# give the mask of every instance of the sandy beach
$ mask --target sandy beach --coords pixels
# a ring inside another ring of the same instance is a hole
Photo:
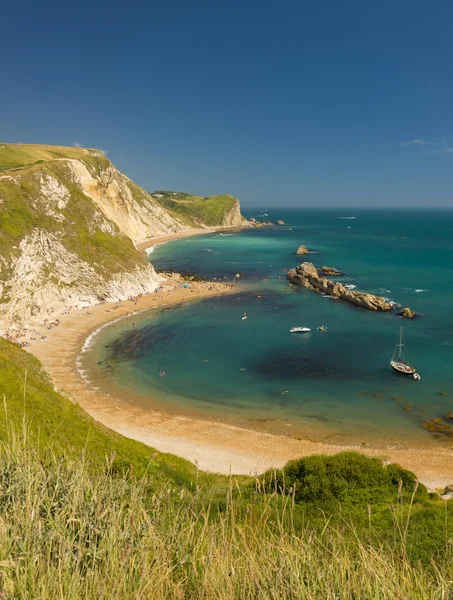
[[[289,436],[271,434],[229,425],[216,421],[177,416],[132,405],[92,387],[84,381],[77,369],[76,362],[87,337],[101,326],[135,312],[232,292],[232,284],[199,282],[190,284],[189,288],[181,288],[176,277],[165,284],[162,293],[143,296],[136,301],[125,301],[114,304],[102,304],[82,310],[73,311],[60,317],[60,325],[49,330],[41,329],[47,337],[46,341],[37,340],[27,349],[39,359],[51,377],[57,389],[65,393],[96,419],[108,427],[126,436],[142,442],[162,452],[172,453],[196,463],[201,470],[227,474],[258,474],[269,468],[280,468],[290,459],[320,453],[330,455],[346,449],[351,449],[392,461],[416,473],[420,480],[431,489],[443,487],[453,481],[453,447],[420,449],[366,448],[359,446],[342,446],[295,439]]]
[[[137,244],[136,247],[139,251],[144,252],[156,245],[188,237],[211,233],[218,231],[228,230],[229,231],[234,230],[247,229],[247,227],[243,228],[244,227],[231,228],[223,226],[217,227],[210,227],[191,229],[163,236],[150,238]]]

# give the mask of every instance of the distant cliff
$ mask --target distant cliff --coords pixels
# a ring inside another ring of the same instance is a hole
[[[238,227],[247,225],[248,221],[241,215],[239,202],[238,199],[228,194],[202,197],[193,195],[183,192],[161,191],[155,191],[150,194],[160,205],[176,217],[188,225],[195,227],[204,226],[217,226]]]
[[[0,334],[12,326],[19,326],[57,314],[70,306],[78,307],[91,305],[103,299],[115,301],[155,290],[161,279],[134,245],[146,239],[198,227],[217,225],[236,226],[245,224],[237,199],[230,196],[222,196],[199,199],[188,195],[192,200],[185,202],[182,210],[175,205],[169,206],[144,190],[123,174],[98,150],[57,146],[0,144]]]

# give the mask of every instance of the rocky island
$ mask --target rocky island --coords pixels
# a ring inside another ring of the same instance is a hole
[[[304,245],[300,245],[296,252],[297,255],[302,255],[309,254],[310,252],[308,248]]]
[[[331,267],[323,266],[318,270],[312,263],[304,262],[297,267],[290,270],[287,274],[287,278],[290,283],[310,289],[318,293],[331,296],[367,309],[377,311],[389,311],[393,309],[393,305],[383,297],[364,292],[354,291],[348,288],[341,283],[332,281],[322,275],[343,275],[340,271]],[[405,318],[413,318],[417,316],[415,312],[408,307],[406,307],[397,314]]]
[[[391,311],[393,306],[382,297],[371,294],[349,290],[341,283],[332,281],[326,278],[321,276],[315,266],[312,263],[306,262],[287,272],[287,278],[290,283],[310,289],[321,294],[328,294],[332,296],[370,310],[379,311]]]

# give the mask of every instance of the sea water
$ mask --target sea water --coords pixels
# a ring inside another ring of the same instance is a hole
[[[91,375],[101,380],[104,387],[130,393],[129,401],[178,413],[189,413],[268,431],[332,442],[355,441],[362,443],[448,443],[452,439],[433,435],[421,427],[426,420],[453,412],[453,211],[363,210],[270,210],[266,219],[284,219],[284,226],[218,233],[182,239],[157,247],[149,257],[156,269],[184,272],[222,281],[239,281],[238,288],[233,294],[142,313],[103,329],[89,355]],[[409,306],[421,316],[413,320],[399,318],[396,310],[389,313],[373,312],[296,287],[288,286],[286,271],[305,260],[339,269],[345,275],[332,278],[361,290],[386,297],[397,306]],[[394,373],[389,364],[400,327],[404,326],[405,354],[421,375],[420,382]],[[296,250],[302,243],[312,251],[309,256],[296,256]],[[289,330],[294,326],[310,327],[310,333],[292,334]],[[264,211],[252,209],[245,214],[261,219]],[[326,333],[316,329],[324,324]]]

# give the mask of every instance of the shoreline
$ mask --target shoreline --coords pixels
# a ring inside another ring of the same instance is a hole
[[[257,475],[271,468],[281,468],[288,460],[316,454],[332,455],[345,450],[351,450],[397,463],[413,472],[430,489],[443,488],[453,480],[453,447],[417,448],[401,448],[387,447],[383,441],[382,447],[364,447],[359,444],[334,444],[294,438],[290,436],[264,432],[219,421],[143,408],[96,388],[84,379],[78,369],[78,360],[86,346],[99,330],[123,318],[140,312],[171,305],[183,304],[188,301],[232,293],[232,285],[219,282],[190,282],[190,288],[177,287],[182,280],[176,274],[163,282],[163,293],[144,295],[136,302],[130,300],[113,303],[106,303],[72,311],[59,317],[60,325],[50,330],[37,326],[36,333],[47,336],[47,342],[36,341],[25,349],[38,358],[51,378],[56,389],[77,403],[96,420],[118,433],[146,444],[161,452],[174,454],[195,463],[202,470],[215,473]],[[135,247],[143,252],[159,244],[183,238],[210,233],[221,230],[240,230],[244,228],[213,227],[188,230],[142,241]]]
[[[174,454],[195,463],[202,470],[215,473],[257,475],[270,468],[280,468],[289,460],[315,454],[331,455],[346,450],[352,450],[394,462],[414,472],[429,489],[441,488],[453,481],[453,448],[365,448],[358,445],[340,445],[296,439],[289,436],[272,434],[227,424],[214,420],[195,418],[146,409],[129,403],[94,388],[83,379],[77,368],[77,360],[89,338],[100,328],[124,317],[147,310],[232,292],[230,284],[197,282],[188,288],[169,289],[178,281],[176,277],[167,280],[162,294],[151,294],[140,298],[137,303],[130,301],[99,305],[75,311],[61,317],[59,326],[46,332],[47,342],[35,342],[28,350],[40,360],[58,390],[74,400],[97,421],[125,436],[142,442],[161,452]]]
[[[219,231],[238,231],[251,228],[247,226],[230,227],[226,226],[214,226],[212,227],[190,229],[166,235],[146,239],[136,244],[136,249],[143,253],[150,254],[147,251],[156,246],[165,243],[188,237],[212,233]]]

